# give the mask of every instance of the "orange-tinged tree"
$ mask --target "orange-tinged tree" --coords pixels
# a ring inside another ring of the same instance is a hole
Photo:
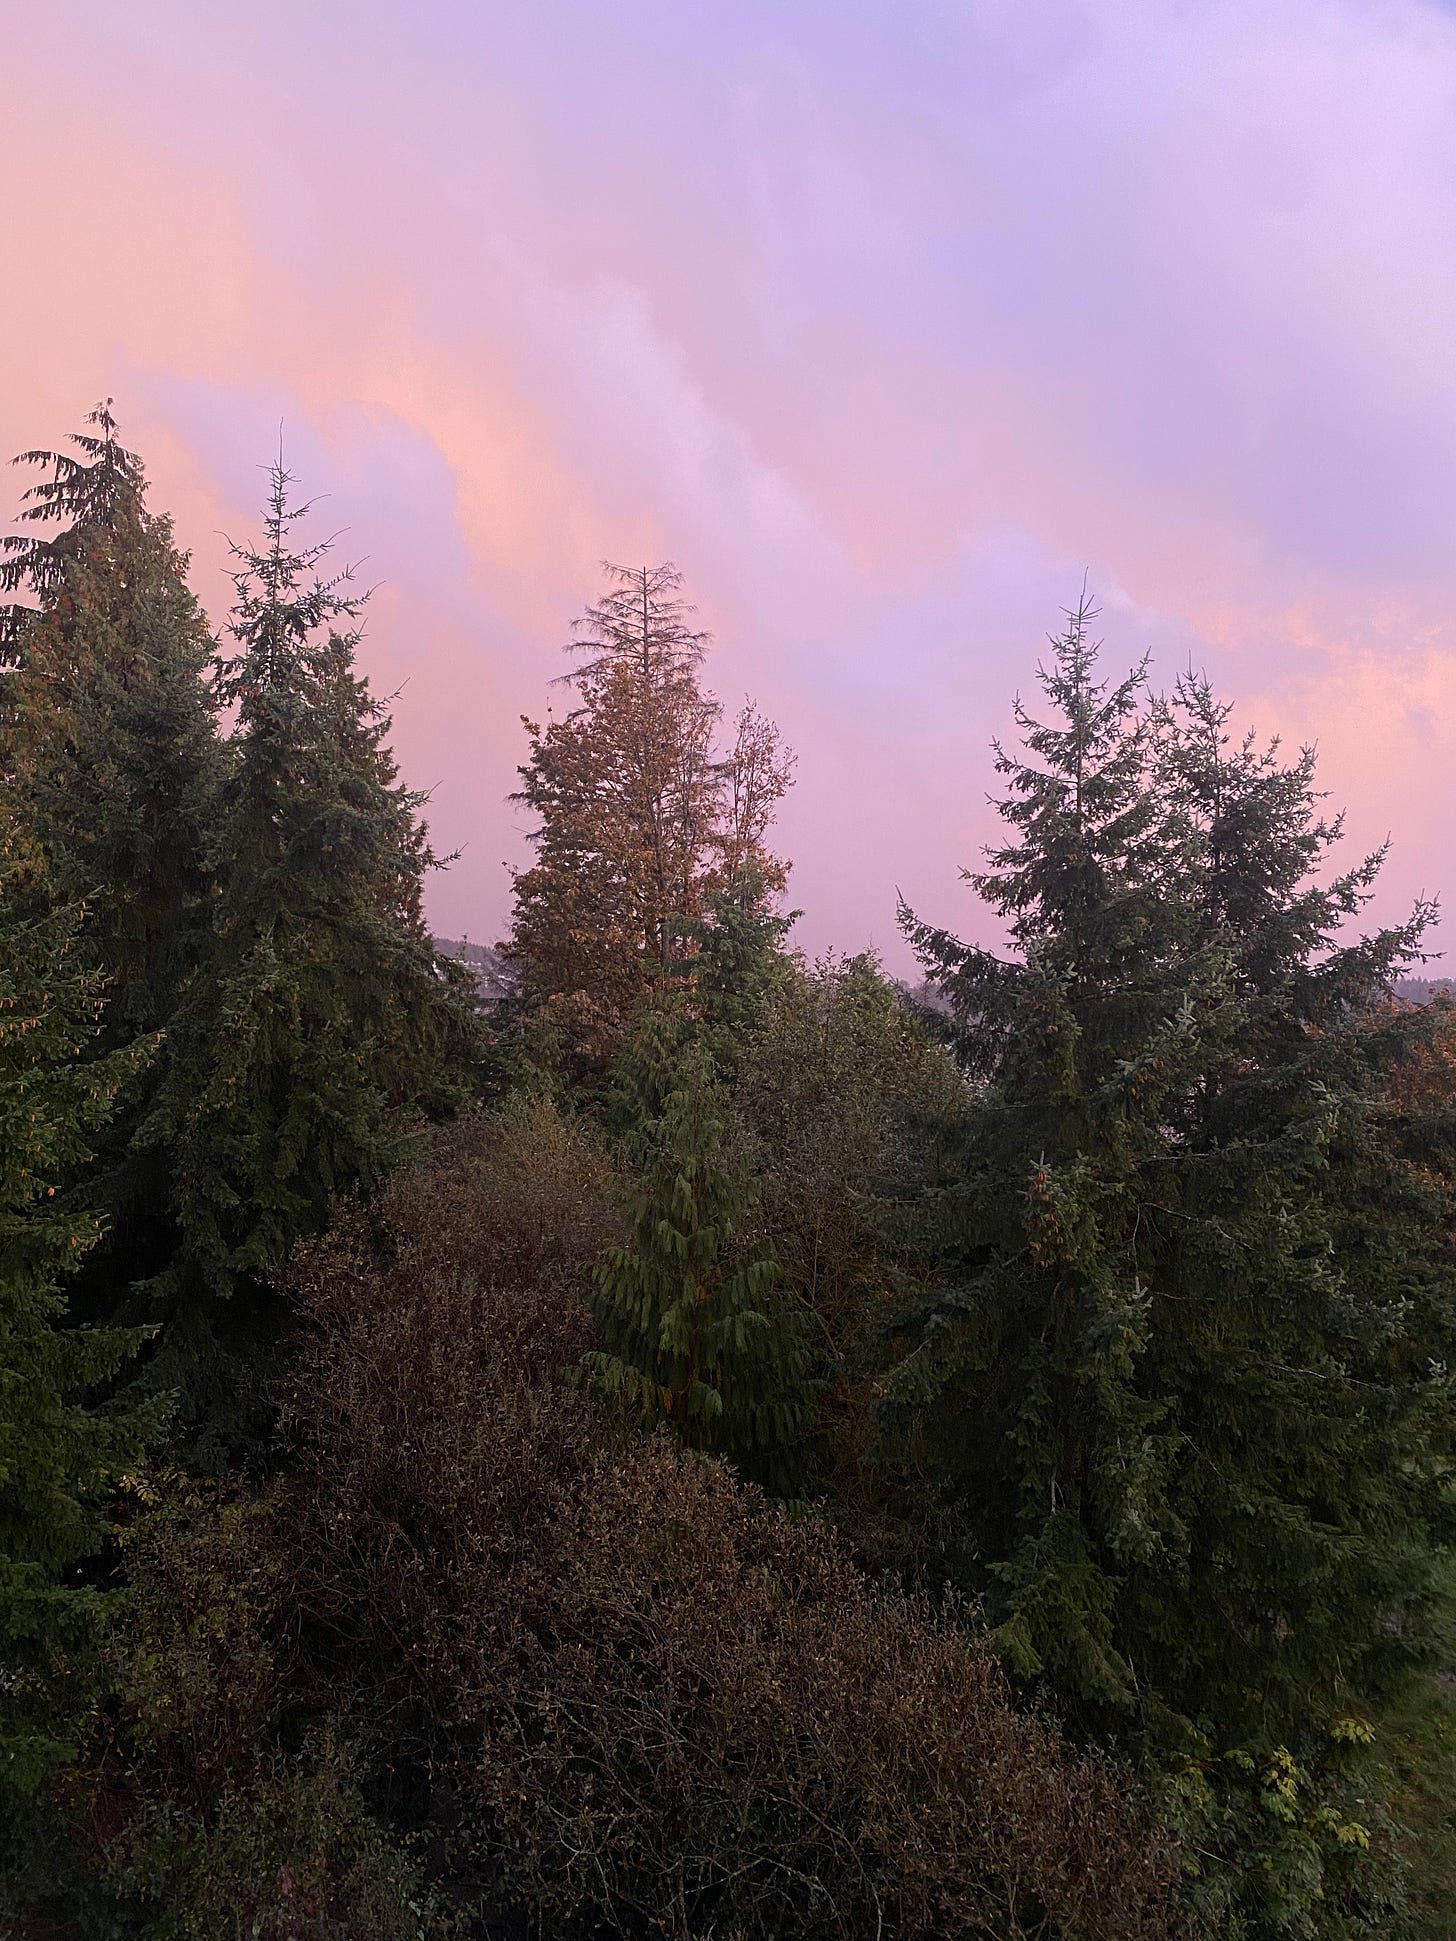
[[[584,1069],[599,1068],[615,1054],[640,1000],[687,981],[702,926],[724,895],[764,902],[782,890],[788,870],[766,847],[775,807],[789,785],[792,763],[776,728],[748,702],[738,716],[732,750],[718,749],[723,709],[700,679],[709,636],[691,626],[692,608],[680,597],[681,575],[668,563],[654,568],[608,567],[609,588],[578,622],[568,650],[582,660],[565,678],[579,703],[568,715],[542,724],[524,720],[532,748],[517,796],[537,817],[535,864],[515,877],[515,918],[509,946],[528,1008],[552,1022]]]

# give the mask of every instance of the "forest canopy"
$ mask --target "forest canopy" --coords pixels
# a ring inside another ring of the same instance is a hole
[[[0,1838],[5,1932],[161,1941],[221,1936],[1270,1937],[1441,1936],[1456,1909],[1450,1818],[1425,1807],[1452,1772],[1452,1481],[1456,1004],[1423,976],[1434,905],[1381,929],[1364,921],[1385,853],[1348,861],[1310,754],[1260,742],[1204,677],[1108,667],[1085,599],[1049,643],[989,760],[1001,830],[964,887],[1009,939],[999,954],[901,908],[922,983],[897,983],[873,955],[798,952],[774,819],[796,769],[780,729],[750,700],[730,716],[708,685],[712,650],[673,565],[611,566],[569,633],[565,708],[523,720],[514,796],[531,821],[507,934],[483,948],[437,943],[424,915],[437,854],[364,667],[366,602],[280,460],[216,632],[108,403],[61,452],[34,451],[0,572]]]

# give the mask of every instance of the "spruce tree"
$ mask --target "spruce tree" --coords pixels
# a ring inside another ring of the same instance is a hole
[[[806,1313],[779,1285],[774,1259],[747,1232],[751,1193],[729,1135],[728,1104],[700,1031],[676,1014],[659,1012],[644,1023],[622,1061],[617,1078],[636,1134],[631,1143],[639,1168],[631,1202],[632,1243],[610,1250],[597,1275],[591,1307],[604,1345],[586,1359],[601,1384],[644,1429],[666,1423],[687,1447],[723,1454],[751,1479],[784,1493],[797,1475],[815,1385]]]
[[[938,1266],[934,1284],[903,1318],[907,1352],[887,1385],[893,1410],[919,1412],[935,1452],[954,1574],[986,1599],[1006,1661],[1087,1735],[1114,1738],[1165,1772],[1203,1774],[1204,1845],[1226,1850],[1205,1900],[1258,1921],[1329,1898],[1364,1837],[1310,1778],[1357,1694],[1400,1652],[1419,1651],[1448,1434],[1450,1337],[1431,1189],[1391,1146],[1373,1082],[1395,1053],[1389,1015],[1372,1008],[1429,918],[1344,946],[1334,931],[1365,900],[1378,857],[1320,889],[1309,877],[1339,830],[1319,821],[1308,759],[1289,767],[1229,738],[1206,689],[1186,683],[1169,708],[1150,701],[1141,669],[1119,687],[1098,683],[1086,608],[1075,614],[1042,681],[1055,712],[1044,722],[1017,708],[1025,753],[997,752],[1010,837],[969,880],[1008,925],[1017,954],[1004,959],[905,917],[928,974],[951,1003],[951,1037],[977,1094],[919,1202],[918,1243]],[[1259,1836],[1216,1831],[1260,1799],[1288,1809],[1244,1874],[1231,1849]]]
[[[170,1080],[142,1136],[171,1157],[183,1244],[180,1260],[154,1289],[171,1318],[162,1369],[182,1387],[189,1417],[208,1417],[224,1441],[253,1403],[284,1319],[268,1289],[295,1240],[325,1223],[331,1196],[373,1187],[396,1147],[402,1113],[441,1110],[460,1095],[474,1041],[474,1022],[458,987],[437,962],[421,909],[422,877],[437,863],[418,815],[423,798],[400,783],[386,742],[391,721],[354,667],[362,600],[350,591],[348,574],[321,577],[329,542],[303,544],[294,531],[311,508],[290,500],[291,476],[275,466],[261,546],[236,548],[234,652],[219,664],[218,701],[234,711],[230,769],[220,797],[219,875],[209,952],[175,1019]]]
[[[1229,712],[1201,678],[1184,678],[1166,712],[1159,785],[1197,827],[1202,862],[1188,893],[1203,934],[1222,938],[1230,956],[1237,1029],[1183,1107],[1184,1198],[1199,1238],[1177,1250],[1182,1326],[1158,1334],[1148,1377],[1183,1394],[1188,1496],[1210,1560],[1216,1552],[1226,1614],[1260,1605],[1268,1634],[1255,1638],[1262,1715],[1293,1722],[1321,1686],[1330,1698],[1332,1666],[1353,1689],[1421,1650],[1430,1608],[1433,1542],[1447,1525],[1441,1498],[1449,1441],[1449,1386],[1431,1371],[1450,1360],[1451,1193],[1422,1143],[1451,1111],[1420,1115],[1396,1104],[1404,1073],[1421,1058],[1422,1020],[1388,1003],[1392,979],[1417,956],[1434,908],[1420,904],[1408,922],[1345,942],[1341,926],[1361,913],[1385,852],[1319,880],[1343,826],[1322,816],[1310,750],[1291,763],[1228,730]],[[1250,1664],[1247,1625],[1209,1623],[1209,1604],[1161,1609],[1165,1633],[1232,1689]],[[1279,1425],[1285,1456],[1264,1469],[1241,1459],[1259,1417]],[[1263,1295],[1251,1310],[1230,1298],[1239,1283]]]
[[[0,1691],[0,1792],[34,1789],[66,1755],[78,1683],[75,1662],[98,1618],[103,1600],[75,1580],[75,1567],[95,1547],[99,1532],[97,1505],[106,1488],[137,1454],[158,1416],[87,1407],[86,1394],[113,1376],[139,1342],[135,1331],[68,1326],[62,1285],[99,1237],[99,1219],[72,1206],[64,1192],[145,1050],[119,1049],[97,1057],[93,1046],[103,1027],[103,978],[86,956],[79,905],[36,917],[7,855],[0,867]]]
[[[1060,1692],[1115,1707],[1133,1681],[1113,1623],[1112,1584],[1124,1556],[1160,1542],[1160,1493],[1171,1445],[1159,1400],[1140,1394],[1136,1367],[1148,1333],[1148,1296],[1140,1240],[1138,1174],[1160,1144],[1163,1096],[1226,1017],[1219,958],[1191,963],[1176,881],[1193,863],[1192,843],[1146,789],[1149,748],[1141,670],[1116,687],[1097,683],[1085,612],[1076,614],[1043,681],[1056,714],[1045,724],[1016,707],[1030,762],[997,748],[996,765],[1012,790],[1000,806],[1013,835],[969,881],[1009,923],[1023,961],[1004,961],[906,918],[923,965],[949,998],[967,1071],[989,1081],[966,1125],[958,1169],[934,1200],[950,1280],[913,1319],[918,1341],[895,1382],[903,1397],[942,1401],[953,1492],[976,1493],[968,1550],[987,1561],[1003,1649],[1025,1673],[1047,1672]]]

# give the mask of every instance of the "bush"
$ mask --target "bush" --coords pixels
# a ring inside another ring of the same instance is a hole
[[[396,1172],[376,1199],[378,1227],[387,1247],[408,1256],[416,1278],[433,1272],[469,1278],[482,1285],[545,1291],[568,1303],[583,1300],[605,1247],[626,1236],[613,1196],[614,1166],[588,1122],[566,1116],[544,1099],[516,1098],[498,1115],[478,1114],[428,1132],[414,1163]]]
[[[497,1285],[434,1254],[438,1220],[419,1226],[419,1206],[449,1202],[453,1189],[399,1185],[410,1226],[384,1266],[346,1226],[306,1254],[295,1291],[312,1325],[288,1421],[301,1453],[298,1603],[311,1615],[301,1644],[318,1694],[368,1720],[369,1757],[425,1776],[414,1814],[437,1828],[436,1867],[491,1881],[504,1866],[514,1895],[546,1927],[813,1935],[1050,1932],[1126,1940],[1168,1932],[1171,1863],[1128,1808],[1117,1775],[1069,1754],[1044,1727],[1013,1712],[1001,1673],[979,1639],[918,1603],[875,1593],[824,1529],[771,1510],[720,1465],[675,1451],[664,1439],[612,1456],[589,1397],[568,1377],[584,1332],[563,1273],[534,1271],[529,1285]]]
[[[221,1791],[209,1812],[189,1811],[178,1802],[156,1798],[143,1804],[110,1848],[108,1883],[139,1924],[127,1930],[150,1941],[413,1941],[448,1931],[420,1887],[416,1870],[364,1809],[348,1758],[325,1738],[305,1764],[282,1764]]]
[[[417,1868],[363,1802],[353,1752],[326,1723],[309,1722],[294,1705],[298,1625],[287,1533],[296,1526],[281,1493],[232,1488],[168,1473],[132,1486],[141,1506],[123,1540],[132,1587],[111,1651],[112,1699],[98,1716],[90,1760],[59,1789],[71,1838],[46,1856],[50,1883],[31,1899],[63,1914],[65,1934],[149,1941],[351,1941],[406,1941],[447,1932],[420,1885]]]
[[[89,1799],[120,1902],[149,1937],[499,1933],[797,1936],[1041,1935],[1138,1941],[1171,1933],[1175,1866],[1112,1770],[1070,1753],[1043,1724],[1015,1713],[998,1665],[972,1630],[919,1602],[875,1591],[823,1527],[774,1510],[723,1466],[656,1439],[621,1452],[575,1372],[590,1329],[578,1299],[587,1265],[571,1238],[610,1216],[601,1161],[581,1135],[540,1112],[444,1134],[367,1216],[353,1209],[297,1259],[291,1292],[307,1322],[284,1420],[291,1466],[272,1488],[225,1491],[172,1481],[145,1510],[128,1545],[136,1602],[119,1663],[120,1710]]]

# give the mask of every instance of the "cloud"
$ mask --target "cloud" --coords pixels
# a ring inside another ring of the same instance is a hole
[[[541,707],[571,615],[594,593],[600,558],[676,557],[718,642],[713,676],[726,699],[754,689],[801,751],[799,787],[784,819],[807,942],[893,941],[894,888],[971,932],[981,921],[955,875],[989,833],[987,745],[1088,568],[1115,659],[1203,660],[1254,722],[1322,746],[1325,785],[1351,805],[1352,842],[1396,838],[1382,914],[1443,881],[1456,819],[1448,778],[1456,670],[1450,509],[1456,501],[1456,262],[1448,186],[1456,176],[1456,20],[1433,0],[1253,0],[1195,9],[1137,0],[935,0],[895,10],[847,0],[544,1],[519,9],[389,0],[233,9],[17,0],[4,155],[28,215],[10,248],[0,326],[0,443],[55,442],[99,394],[115,392],[219,623],[227,606],[220,530],[246,530],[280,420],[302,481],[380,579],[367,652],[380,688],[398,687],[396,742],[409,778],[430,786],[440,841],[467,853],[431,894],[442,928],[495,935],[524,836],[507,796],[522,749],[518,714]]]

